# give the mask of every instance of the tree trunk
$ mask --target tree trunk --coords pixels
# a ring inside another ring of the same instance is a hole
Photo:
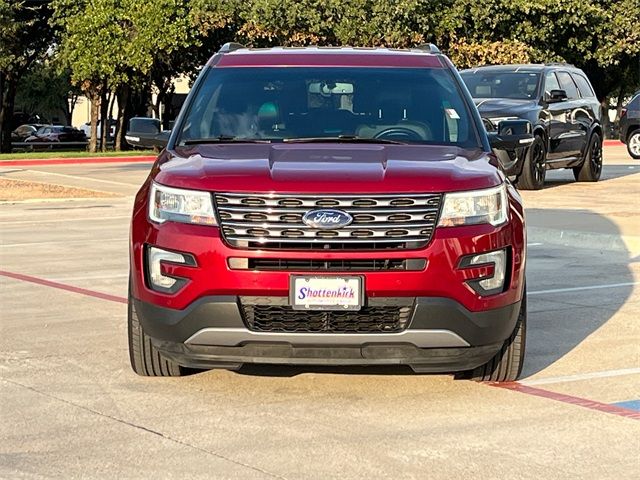
[[[109,91],[107,90],[105,84],[105,88],[103,90],[101,98],[100,119],[100,149],[102,152],[106,152],[107,146],[107,142],[108,120],[107,120],[109,104]]]
[[[617,100],[616,109],[616,115],[615,122],[618,123],[620,119],[622,109],[625,96],[625,90],[623,85],[621,85],[618,96]]]
[[[100,104],[101,96],[97,91],[93,91],[88,94],[89,99],[91,103],[91,134],[89,142],[89,151],[94,154],[97,150],[98,130],[98,125],[100,109]]]
[[[75,109],[78,99],[78,95],[76,94],[71,94],[71,96],[68,109],[68,117],[69,125],[72,125],[73,113]]]
[[[604,133],[603,138],[607,138],[610,130],[609,111],[609,97],[605,96],[601,101],[601,113],[603,133]]]
[[[10,153],[12,149],[11,144],[11,133],[13,126],[13,122],[14,104],[17,87],[17,81],[10,77],[0,74],[0,152],[5,153]]]
[[[126,127],[128,118],[128,108],[130,92],[130,88],[128,84],[123,84],[118,91],[118,112],[116,130],[116,136],[114,146],[115,150],[119,151],[128,149],[125,140]]]

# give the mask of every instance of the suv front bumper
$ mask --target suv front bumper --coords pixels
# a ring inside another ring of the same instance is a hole
[[[413,313],[406,329],[395,333],[293,333],[259,332],[249,330],[243,320],[238,297],[228,296],[203,297],[182,311],[157,306],[134,299],[134,306],[146,334],[150,336],[155,347],[165,356],[186,367],[199,368],[237,368],[244,363],[328,365],[354,365],[405,364],[420,372],[441,372],[469,370],[487,362],[498,352],[515,327],[520,308],[520,302],[495,309],[472,313],[454,300],[434,297],[415,297]]]

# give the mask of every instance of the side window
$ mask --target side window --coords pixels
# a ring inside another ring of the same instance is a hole
[[[544,87],[545,95],[549,95],[551,90],[557,90],[561,89],[560,85],[554,72],[547,72],[545,76],[545,85]]]
[[[575,84],[570,75],[566,72],[560,71],[562,72],[557,72],[557,76],[560,83],[561,89],[565,90],[567,94],[568,99],[570,100],[579,98],[578,90]]]
[[[572,77],[577,85],[581,95],[584,98],[592,98],[596,96],[588,81],[583,75],[579,74],[571,74]]]

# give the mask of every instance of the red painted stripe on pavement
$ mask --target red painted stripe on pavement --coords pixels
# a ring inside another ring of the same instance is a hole
[[[5,166],[37,166],[60,165],[88,164],[97,163],[132,163],[153,162],[157,158],[154,156],[137,156],[133,157],[92,157],[70,158],[35,159],[15,160],[0,160],[0,167]]]
[[[610,139],[608,140],[603,140],[603,145],[608,146],[619,146],[623,145],[621,141],[619,140]]]
[[[28,275],[0,270],[0,275],[18,280],[59,289],[92,297],[119,303],[128,303],[126,298],[86,289],[65,284],[44,279]]]
[[[506,383],[490,383],[491,386],[511,390],[530,395],[549,399],[590,409],[602,412],[616,415],[636,420],[640,420],[640,412],[625,408],[595,401],[542,389],[521,384],[517,382],[508,382]]]

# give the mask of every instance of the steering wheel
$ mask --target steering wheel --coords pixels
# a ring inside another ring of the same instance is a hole
[[[399,127],[390,127],[382,130],[373,136],[374,139],[383,139],[403,141],[422,141],[423,139],[417,132],[411,129],[404,127]]]

